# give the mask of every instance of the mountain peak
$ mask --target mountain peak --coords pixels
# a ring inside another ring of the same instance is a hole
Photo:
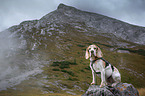
[[[76,10],[77,10],[77,9],[71,6],[68,6],[62,3],[60,4],[59,5],[57,9],[58,10],[73,10],[71,9]]]
[[[60,4],[59,5],[57,9],[63,9],[64,7],[68,7],[68,6],[62,3]]]

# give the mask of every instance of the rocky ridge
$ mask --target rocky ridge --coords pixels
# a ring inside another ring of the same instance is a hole
[[[57,10],[49,14],[48,14],[41,19],[42,21],[45,20],[51,20],[51,22],[61,22],[62,24],[66,23],[70,24],[75,28],[79,28],[83,30],[84,32],[88,32],[95,31],[95,33],[107,33],[112,34],[119,38],[121,38],[125,40],[140,44],[145,44],[144,41],[145,41],[144,36],[145,38],[145,27],[140,27],[123,22],[109,17],[94,13],[87,12],[79,10],[73,7],[67,6],[63,4],[60,4],[57,9]],[[79,22],[80,23],[84,24],[82,25],[84,26],[80,26]],[[84,28],[81,28],[82,27]],[[87,30],[88,29],[90,30]]]
[[[129,24],[112,18],[95,13],[88,12],[82,11],[73,7],[67,6],[63,4],[60,4],[56,10],[44,16],[39,20],[27,21],[22,22],[19,26],[14,26],[8,29],[12,32],[13,32],[13,30],[20,32],[22,31],[22,32],[26,33],[27,31],[29,32],[33,32],[35,31],[35,33],[33,33],[33,35],[39,33],[40,33],[40,35],[48,34],[50,36],[53,34],[57,34],[57,33],[61,34],[64,33],[68,33],[69,31],[70,30],[74,29],[74,32],[76,28],[78,30],[76,31],[82,32],[87,35],[94,34],[98,35],[99,34],[106,36],[103,34],[111,34],[111,36],[107,35],[107,37],[112,38],[113,38],[114,35],[115,37],[135,43],[144,45],[145,39],[144,40],[145,34],[145,28]],[[72,28],[70,29],[68,29],[65,27],[68,26]],[[59,31],[61,32],[58,32]]]

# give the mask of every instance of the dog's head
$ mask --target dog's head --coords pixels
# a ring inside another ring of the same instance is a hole
[[[99,47],[95,45],[90,45],[86,50],[86,55],[85,56],[87,60],[89,57],[98,57],[98,58],[103,56],[103,55]]]

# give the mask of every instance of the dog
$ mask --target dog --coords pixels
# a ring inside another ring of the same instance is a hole
[[[90,67],[92,71],[92,73],[93,79],[91,84],[94,85],[92,84],[96,84],[96,73],[97,75],[97,76],[101,77],[101,83],[100,87],[103,87],[107,85],[110,86],[114,87],[117,84],[121,82],[121,75],[116,67],[111,65],[110,63],[103,58],[102,59],[103,55],[101,50],[98,46],[94,45],[90,45],[86,50],[85,58],[88,59],[90,58]]]

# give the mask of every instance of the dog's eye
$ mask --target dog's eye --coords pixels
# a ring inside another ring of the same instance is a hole
[[[98,48],[94,48],[94,50],[98,50]]]

